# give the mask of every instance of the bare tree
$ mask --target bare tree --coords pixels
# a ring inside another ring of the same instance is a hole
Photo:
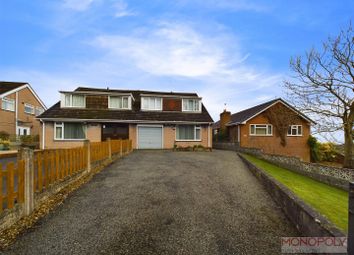
[[[313,49],[306,53],[305,56],[299,56],[291,59],[290,66],[295,75],[292,80],[285,81],[284,85],[287,90],[289,99],[298,107],[306,113],[311,113],[315,117],[319,127],[319,132],[331,132],[340,130],[344,131],[344,144],[345,158],[344,167],[354,168],[354,163],[352,158],[353,148],[354,97],[354,33],[351,23],[348,28],[340,32],[338,36],[329,38],[323,45],[321,52]]]

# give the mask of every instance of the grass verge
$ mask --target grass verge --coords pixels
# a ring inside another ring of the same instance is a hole
[[[311,206],[328,219],[335,224],[335,225],[346,233],[348,229],[348,192],[317,181],[305,176],[280,167],[276,166],[265,161],[252,156],[243,154],[243,156],[258,167],[262,169],[278,181],[282,183],[304,201]]]

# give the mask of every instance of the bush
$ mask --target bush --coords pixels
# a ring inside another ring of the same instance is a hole
[[[335,145],[332,143],[329,142],[325,143],[320,143],[319,146],[319,150],[320,160],[323,161],[327,161],[331,162],[335,161],[337,153],[336,148],[335,150]]]
[[[9,140],[10,135],[8,135],[10,134],[4,131],[0,131],[0,140],[4,140],[2,141],[7,140]]]
[[[308,142],[307,142],[310,148],[310,152],[311,162],[318,162],[320,161],[319,144],[318,140],[315,137],[311,136],[308,138]]]

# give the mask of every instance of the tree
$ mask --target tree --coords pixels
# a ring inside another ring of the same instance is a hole
[[[290,66],[295,75],[292,80],[285,81],[284,86],[288,93],[289,100],[301,110],[305,113],[312,113],[319,127],[318,132],[332,132],[340,130],[344,131],[344,148],[345,154],[344,167],[354,168],[354,163],[352,158],[353,148],[354,99],[354,33],[351,23],[348,28],[340,31],[339,35],[335,37],[329,37],[327,41],[323,43],[321,50],[312,49],[303,56],[298,56],[290,60]]]

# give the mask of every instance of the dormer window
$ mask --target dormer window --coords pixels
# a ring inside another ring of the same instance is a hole
[[[199,99],[182,99],[182,111],[191,112],[201,112],[201,100]]]
[[[63,94],[62,102],[62,106],[65,107],[73,107],[84,108],[85,106],[85,97],[84,95],[68,94]]]
[[[142,97],[141,100],[141,109],[144,110],[150,110],[161,111],[162,109],[162,98],[158,97]]]
[[[109,99],[108,104],[110,109],[131,109],[131,101],[129,96],[109,96]]]

